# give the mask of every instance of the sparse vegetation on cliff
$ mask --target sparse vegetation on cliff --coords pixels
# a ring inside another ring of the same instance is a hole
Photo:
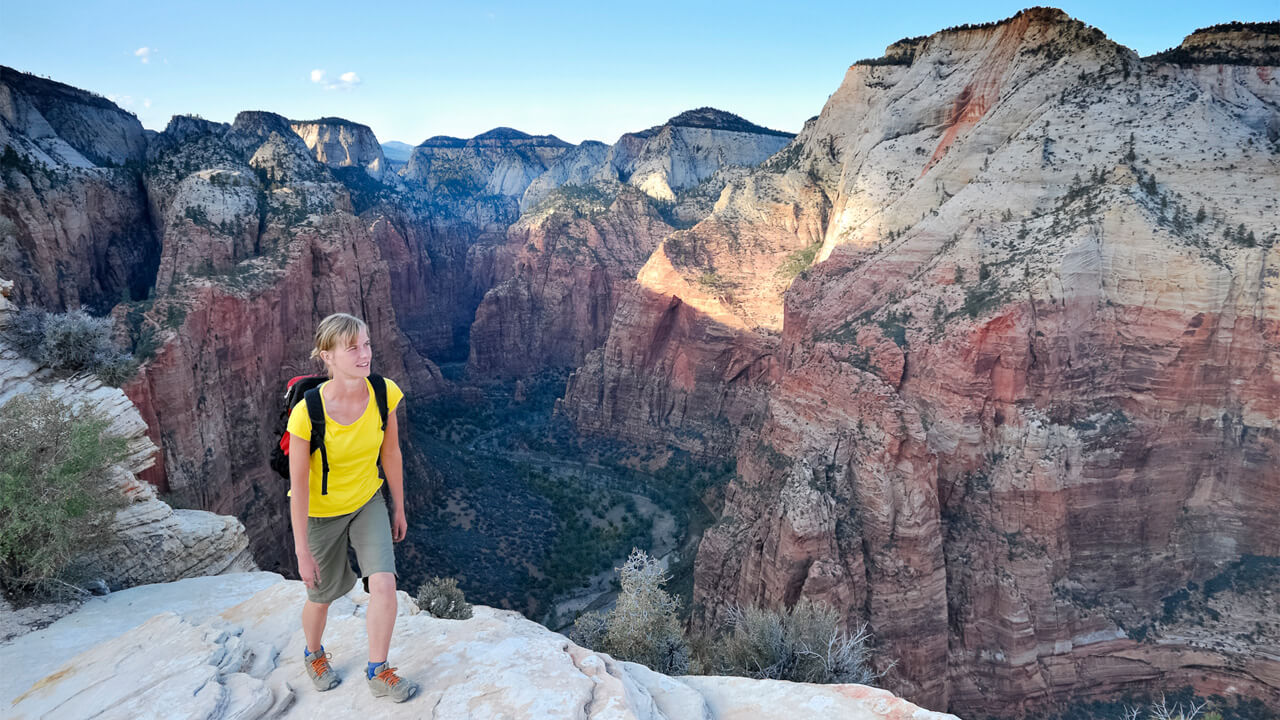
[[[565,184],[554,189],[540,202],[534,207],[530,214],[537,216],[549,214],[558,210],[566,210],[587,218],[595,218],[607,211],[616,197],[616,193],[610,192],[596,184],[585,185],[573,184]]]
[[[1150,694],[1132,694],[1115,699],[1076,703],[1068,709],[1058,712],[1025,715],[1026,720],[1273,720],[1277,715],[1261,701],[1236,695],[1229,698],[1219,695],[1200,696],[1190,686],[1160,692],[1158,696]]]
[[[116,509],[124,504],[124,497],[108,480],[109,467],[126,457],[126,440],[108,432],[109,420],[94,409],[72,407],[47,391],[17,396],[0,408],[0,589],[19,600],[32,599],[72,585],[75,556],[110,541],[109,524]]]
[[[36,362],[60,373],[92,372],[109,385],[118,386],[132,377],[137,369],[137,362],[131,354],[118,348],[111,339],[112,324],[109,318],[96,318],[81,310],[64,313],[50,313],[34,308],[24,308],[17,315],[7,334],[19,350]]]
[[[447,578],[433,577],[419,587],[415,603],[423,610],[438,618],[464,620],[472,617],[473,611],[471,604],[466,601],[463,591],[458,587],[456,578]]]
[[[786,261],[777,269],[776,273],[779,277],[789,280],[794,278],[812,265],[822,245],[821,240],[799,250],[793,252],[788,255]]]
[[[686,638],[679,620],[680,599],[667,593],[663,586],[669,579],[656,560],[637,548],[620,569],[621,589],[615,608],[607,613],[592,611],[577,616],[570,636],[576,643],[629,661],[638,662],[664,674],[712,674],[813,683],[869,683],[882,675],[870,666],[870,636],[864,625],[851,634],[841,629],[839,613],[828,605],[803,598],[790,610],[777,611],[766,608],[731,608],[725,634],[719,637]]]
[[[711,671],[720,674],[811,683],[849,683],[868,684],[882,675],[871,668],[869,643],[870,635],[864,624],[851,634],[840,628],[839,615],[835,609],[805,597],[787,612],[760,608],[732,608],[729,615],[729,631],[715,646]]]

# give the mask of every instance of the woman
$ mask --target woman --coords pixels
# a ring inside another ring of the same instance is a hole
[[[307,671],[318,691],[329,690],[340,682],[321,643],[330,602],[348,593],[357,579],[348,560],[348,543],[353,547],[370,593],[366,622],[369,648],[367,682],[374,695],[402,702],[415,695],[418,685],[398,677],[386,661],[397,611],[395,558],[392,543],[402,541],[407,534],[401,458],[395,410],[404,394],[392,380],[385,380],[387,413],[385,431],[370,380],[371,347],[365,322],[343,312],[326,317],[317,328],[312,356],[324,362],[329,378],[317,388],[324,416],[324,459],[319,451],[312,457],[310,443],[312,424],[305,402],[300,402],[289,415],[290,508],[299,572],[309,594],[302,613]],[[391,497],[390,515],[380,492],[382,483],[376,464],[380,457]],[[327,479],[322,465],[327,460]]]

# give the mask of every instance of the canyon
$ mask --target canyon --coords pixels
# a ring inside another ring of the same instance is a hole
[[[241,112],[230,125],[177,115],[160,134],[93,94],[0,67],[0,277],[13,278],[17,304],[112,313],[121,338],[148,359],[125,388],[159,451],[142,478],[189,505],[241,518],[259,567],[291,571],[284,487],[265,464],[284,380],[302,372],[315,321],[333,311],[351,311],[371,322],[376,364],[419,404],[558,371],[570,373],[553,413],[582,437],[735,466],[730,480],[701,496],[715,519],[692,543],[691,630],[714,632],[734,605],[793,606],[802,596],[825,601],[874,633],[888,689],[921,706],[967,715],[1021,715],[1059,704],[1181,686],[1280,705],[1280,462],[1280,30],[1275,22],[1200,29],[1174,49],[1145,59],[1057,9],[1031,8],[1003,21],[905,39],[848,69],[840,86],[795,137],[704,107],[605,145],[498,128],[472,138],[430,137],[393,168],[369,127],[337,118],[295,122],[269,112]],[[443,497],[451,480],[408,435],[406,461],[417,513]]]

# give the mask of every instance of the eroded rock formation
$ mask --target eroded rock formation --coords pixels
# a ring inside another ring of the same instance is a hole
[[[109,483],[127,498],[124,507],[117,511],[109,531],[117,540],[74,559],[77,566],[112,590],[191,577],[256,570],[244,526],[234,517],[197,510],[175,509],[158,497],[155,488],[138,477],[156,463],[158,449],[147,436],[147,426],[138,411],[121,390],[105,386],[91,376],[83,374],[60,379],[23,356],[6,342],[0,339],[0,406],[19,395],[42,391],[73,408],[90,407],[111,422],[106,431],[127,441],[126,458],[111,467],[102,482]],[[0,331],[8,325],[10,308],[5,298],[13,284],[0,279]],[[5,610],[2,632],[13,632],[9,609]]]
[[[714,628],[730,604],[789,605],[803,595],[826,599],[845,609],[850,623],[867,620],[897,665],[890,686],[921,703],[965,713],[1015,713],[1049,699],[1182,683],[1280,701],[1273,627],[1249,649],[1229,644],[1210,649],[1162,623],[1162,598],[1217,577],[1244,555],[1280,555],[1280,536],[1266,516],[1280,497],[1276,432],[1280,326],[1276,198],[1280,196],[1280,89],[1257,27],[1215,32],[1243,64],[1144,60],[1056,10],[1033,9],[997,24],[949,31],[896,44],[882,60],[855,64],[815,121],[760,169],[730,184],[706,221],[667,238],[639,274],[639,288],[620,303],[609,339],[574,375],[561,408],[585,429],[737,456],[739,475],[728,487],[722,519],[703,539],[696,568],[697,625]],[[1223,622],[1244,628],[1255,608]]]

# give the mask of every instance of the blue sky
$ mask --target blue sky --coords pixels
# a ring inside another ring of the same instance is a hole
[[[240,109],[269,110],[297,120],[334,115],[371,125],[380,139],[417,143],[437,133],[466,137],[503,125],[538,134],[551,133],[574,143],[590,138],[612,143],[622,133],[655,125],[684,110],[709,104],[765,126],[794,131],[819,110],[853,60],[881,55],[885,46],[902,37],[928,34],[948,26],[1002,19],[1031,3],[1007,2],[701,2],[407,3],[310,2],[294,5],[270,2],[84,2],[0,0],[0,63],[106,95],[136,114],[146,127],[162,130],[172,114],[195,113],[209,119],[229,122]],[[1111,2],[1064,2],[1056,5],[1144,55],[1176,45],[1195,28],[1232,20],[1259,21],[1280,19],[1277,0]]]

